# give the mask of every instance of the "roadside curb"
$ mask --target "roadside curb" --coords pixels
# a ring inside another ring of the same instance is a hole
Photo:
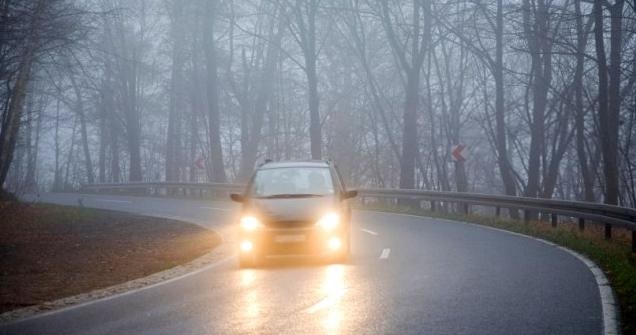
[[[603,335],[621,335],[617,305],[614,293],[609,281],[599,266],[587,257],[575,251],[568,248],[540,238],[494,227],[468,222],[410,214],[381,211],[368,210],[360,209],[366,211],[384,213],[392,215],[397,215],[423,219],[432,219],[454,223],[469,225],[481,228],[493,230],[530,239],[534,240],[566,252],[585,264],[594,277],[598,288],[602,307],[603,321]]]

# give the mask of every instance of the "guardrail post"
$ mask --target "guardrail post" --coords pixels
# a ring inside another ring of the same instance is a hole
[[[496,217],[500,217],[501,213],[501,209],[498,205],[495,209],[495,215]]]
[[[552,227],[556,228],[558,223],[558,219],[557,214],[551,214],[551,221]]]
[[[585,227],[585,220],[584,218],[580,218],[579,217],[578,222],[579,231],[584,231]]]
[[[468,215],[470,213],[469,204],[467,203],[458,203],[459,207],[464,215]]]
[[[636,230],[632,230],[632,237],[631,235],[632,241],[632,252],[636,252]]]
[[[605,224],[604,235],[605,239],[609,240],[610,238],[611,240],[612,232],[612,228],[611,224]]]
[[[435,201],[431,201],[430,204],[430,208],[431,212],[435,212],[436,210],[436,205]]]

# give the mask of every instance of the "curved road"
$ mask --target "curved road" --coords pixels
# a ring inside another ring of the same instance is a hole
[[[235,255],[228,254],[207,269],[174,281],[88,304],[0,326],[0,334],[298,334],[310,333],[325,334],[351,333],[364,334],[602,334],[603,322],[600,296],[594,277],[587,267],[575,257],[557,248],[531,239],[477,226],[435,219],[361,211],[354,212],[353,257],[349,265],[310,264],[306,262],[279,262],[255,269],[238,269]],[[223,202],[95,195],[84,196],[83,205],[158,216],[176,217],[223,231],[236,215],[236,206]],[[49,194],[42,197],[42,201],[76,205],[78,195]]]

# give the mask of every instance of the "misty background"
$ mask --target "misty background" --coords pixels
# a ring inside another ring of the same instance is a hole
[[[527,0],[511,1],[495,0],[401,1],[373,0],[0,0],[0,185],[9,192],[71,191],[84,184],[138,181],[245,182],[256,165],[264,160],[334,159],[349,185],[361,187],[415,188],[582,200],[636,207],[634,127],[636,120],[636,1]],[[451,152],[459,144],[465,145],[464,159],[453,159]]]

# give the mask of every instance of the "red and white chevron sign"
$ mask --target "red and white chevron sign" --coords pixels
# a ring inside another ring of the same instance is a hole
[[[204,161],[203,157],[199,156],[194,162],[194,166],[199,169],[203,169],[205,168]]]
[[[464,150],[466,146],[463,144],[458,144],[454,146],[451,152],[451,154],[454,160],[457,161],[465,161],[466,159]]]

